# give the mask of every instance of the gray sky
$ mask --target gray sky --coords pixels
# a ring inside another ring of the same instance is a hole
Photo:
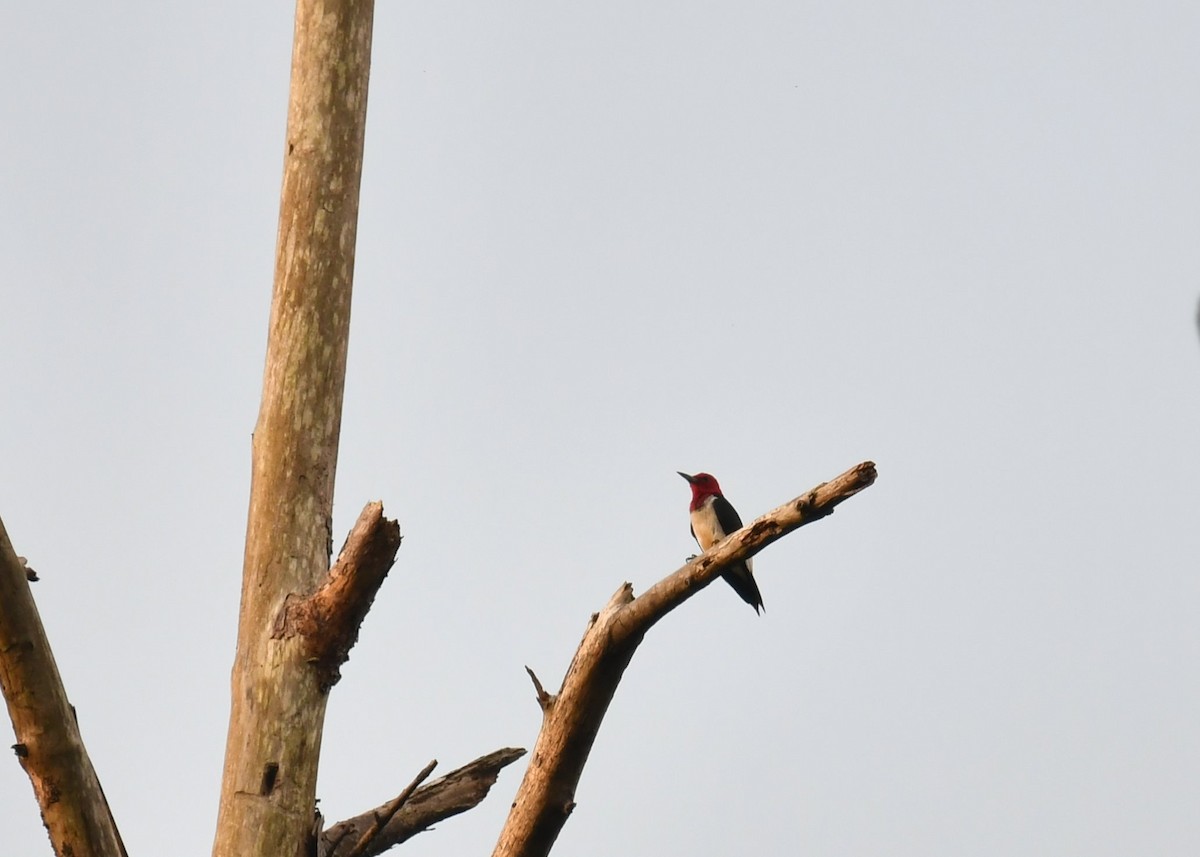
[[[1200,7],[1193,3],[655,3],[381,3],[377,13],[353,322],[334,541],[372,498],[400,519],[407,540],[330,703],[319,793],[327,819],[341,819],[393,796],[430,757],[448,769],[504,745],[532,746],[541,719],[523,665],[556,687],[590,614],[627,578],[639,593],[692,553],[681,470],[713,472],[747,520],[868,458],[879,463],[880,482],[826,520],[768,549],[755,563],[767,610],[761,619],[718,582],[648,636],[613,704],[555,854],[1048,855],[1200,854],[1200,579],[1200,349],[1193,317],[1200,288]],[[16,547],[44,577],[34,590],[86,738],[132,855],[209,853],[227,718],[249,471],[269,301],[291,38],[290,4],[204,4],[9,4],[1,37],[0,219],[5,271],[0,326],[0,512]],[[479,809],[403,846],[407,855],[489,854],[524,766],[519,763]],[[27,779],[10,756],[0,773],[6,854],[49,854]]]

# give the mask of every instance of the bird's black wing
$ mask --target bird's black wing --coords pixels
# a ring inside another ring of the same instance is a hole
[[[722,496],[714,497],[713,508],[718,522],[726,537],[740,529],[743,525],[739,515],[731,504]]]
[[[752,572],[751,560],[747,559],[729,567],[722,573],[722,577],[746,603],[752,606],[757,614],[763,607],[763,600]],[[723,497],[718,496],[714,499],[713,508],[718,522],[726,537],[741,529],[743,525],[739,515],[730,503]]]

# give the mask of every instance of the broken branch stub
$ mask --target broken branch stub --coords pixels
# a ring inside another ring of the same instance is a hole
[[[340,678],[340,666],[346,662],[374,598],[392,566],[402,540],[398,522],[383,517],[381,502],[371,502],[365,507],[350,532],[336,561],[315,592],[306,597],[288,596],[273,635],[276,639],[298,634],[304,641],[304,651],[318,673],[318,682],[324,690],[330,689]]]

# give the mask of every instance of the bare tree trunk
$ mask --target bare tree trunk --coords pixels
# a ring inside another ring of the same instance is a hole
[[[328,686],[309,662],[303,636],[276,633],[288,595],[308,596],[330,569],[332,504],[346,361],[373,18],[373,0],[297,0],[286,148],[274,287],[261,408],[253,442],[252,478],[237,651],[232,678],[232,703],[214,857],[284,857],[313,852],[315,788]]]
[[[526,752],[512,747],[486,756],[420,788],[432,765],[389,803],[325,830],[314,805],[326,699],[401,541],[397,523],[383,518],[381,503],[367,504],[332,569],[331,517],[346,362],[372,32],[373,0],[298,0],[276,267],[261,409],[253,441],[252,479],[231,712],[213,857],[371,857],[484,799],[500,770]],[[557,694],[548,694],[532,674],[544,721],[532,758],[494,852],[495,857],[545,857],[574,806],[575,789],[619,680],[648,629],[735,563],[806,523],[819,519],[876,480],[875,466],[868,461],[749,524],[635,598],[626,583],[593,618]],[[124,857],[123,846],[86,752],[29,592],[24,570],[0,523],[0,678],[18,739],[15,749],[31,779],[57,854],[61,857]]]
[[[76,857],[123,857],[125,851],[98,779],[81,738],[73,707],[69,702],[31,593],[29,579],[35,579],[17,556],[0,521],[0,680],[17,741],[13,748],[31,781],[55,854]]]

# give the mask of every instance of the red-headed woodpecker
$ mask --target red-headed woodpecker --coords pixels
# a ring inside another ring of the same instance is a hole
[[[678,472],[682,477],[690,483],[692,492],[690,511],[691,533],[703,551],[744,526],[738,513],[723,495],[716,479],[711,474],[699,473],[694,475]],[[745,602],[755,608],[757,614],[763,606],[762,598],[752,573],[752,562],[748,559],[727,567],[722,573],[723,578]]]

